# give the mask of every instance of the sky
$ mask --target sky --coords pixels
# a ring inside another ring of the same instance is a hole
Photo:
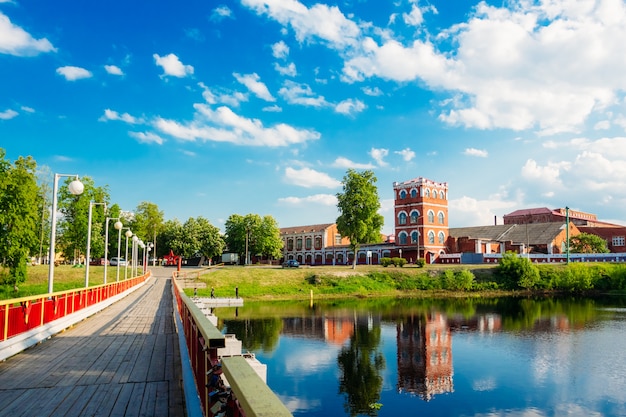
[[[230,214],[272,215],[281,227],[335,222],[338,215],[336,196],[348,169],[374,171],[387,235],[393,233],[393,183],[421,177],[448,184],[450,227],[503,224],[502,216],[518,209],[540,207],[574,209],[596,214],[599,219],[626,225],[626,2],[619,0],[474,1],[470,0],[338,0],[334,2],[291,0],[64,1],[0,0],[0,144],[10,161],[30,154],[43,171],[52,172],[92,177],[96,186],[108,186],[112,202],[131,212],[144,200],[157,204],[167,220],[202,216],[222,229]]]

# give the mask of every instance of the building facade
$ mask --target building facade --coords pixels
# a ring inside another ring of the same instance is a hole
[[[394,197],[395,239],[395,245],[398,249],[400,256],[410,261],[423,258],[428,263],[434,263],[439,254],[446,254],[446,242],[448,235],[448,184],[429,180],[421,177],[406,181],[393,183]]]

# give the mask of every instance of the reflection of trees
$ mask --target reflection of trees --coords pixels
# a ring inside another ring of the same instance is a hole
[[[279,318],[266,318],[262,319],[230,320],[224,320],[227,333],[236,335],[237,339],[241,340],[243,349],[252,351],[261,349],[265,352],[270,352],[274,350],[278,343],[283,321]]]
[[[341,370],[339,392],[347,394],[345,407],[352,417],[361,414],[372,416],[377,416],[377,408],[370,406],[378,403],[382,386],[382,378],[380,373],[385,367],[384,357],[378,349],[380,343],[381,333],[380,324],[375,324],[370,330],[367,317],[360,317],[355,324],[355,330],[350,340],[349,346],[342,348],[338,358],[338,363]]]

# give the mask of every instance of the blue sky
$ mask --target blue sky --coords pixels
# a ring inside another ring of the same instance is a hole
[[[490,2],[435,0],[356,0],[332,2],[275,0],[108,2],[0,0],[0,144],[10,160],[31,154],[49,172],[92,176],[97,186],[109,185],[111,201],[130,211],[144,200],[158,204],[167,219],[203,216],[220,228],[231,213],[273,215],[282,227],[331,222],[338,216],[335,197],[347,168],[374,170],[387,233],[393,233],[393,182],[422,177],[449,184],[449,220],[452,227],[502,223],[502,215],[525,207],[568,207],[597,214],[601,220],[625,223],[626,185],[626,53],[626,4],[620,0],[517,0]]]

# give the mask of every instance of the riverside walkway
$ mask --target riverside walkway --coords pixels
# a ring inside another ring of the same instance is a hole
[[[158,267],[151,269],[153,276],[144,286],[102,311],[44,342],[12,357],[0,364],[0,416],[113,416],[161,416],[182,417],[186,414],[182,388],[179,344],[174,322],[170,270]]]

